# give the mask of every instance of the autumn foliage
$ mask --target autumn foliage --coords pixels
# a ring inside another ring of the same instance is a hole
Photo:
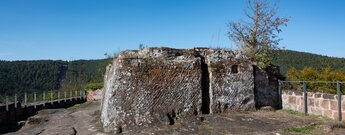
[[[313,92],[321,92],[330,93],[334,94],[337,93],[336,85],[336,81],[345,82],[345,74],[344,72],[332,71],[330,67],[325,68],[321,70],[318,70],[312,67],[306,67],[300,71],[296,70],[295,68],[291,68],[287,73],[286,76],[286,80],[293,81],[310,81],[312,82],[308,82],[307,87],[308,91]],[[296,87],[301,88],[301,83],[293,83],[295,84],[290,84]],[[341,88],[345,93],[345,85],[341,83]],[[330,83],[333,82],[335,83]]]

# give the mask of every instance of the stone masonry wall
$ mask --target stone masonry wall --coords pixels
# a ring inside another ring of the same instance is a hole
[[[313,93],[309,92],[307,93],[308,97],[307,103],[308,107],[308,113],[311,114],[326,116],[335,119],[339,118],[338,117],[338,104],[337,95],[320,93]],[[304,112],[304,92],[300,92],[288,91],[287,90],[282,92],[282,101],[283,109],[290,109],[295,110],[300,112]],[[345,118],[345,95],[342,95],[342,117]]]

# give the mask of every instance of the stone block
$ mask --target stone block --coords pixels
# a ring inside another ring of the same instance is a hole
[[[321,100],[323,99],[315,98],[314,99],[314,106],[316,107],[320,107],[320,100]]]
[[[255,89],[256,103],[257,107],[268,106],[270,106],[274,108],[279,109],[281,105],[280,104],[278,93],[278,78],[276,77],[279,73],[279,69],[277,67],[271,66],[265,69],[262,69],[256,66],[254,66],[254,81]]]
[[[304,106],[304,97],[302,96],[303,97],[298,97],[299,101],[299,105],[302,106]]]
[[[304,93],[300,91],[296,91],[294,92],[296,96],[303,96]]]
[[[315,96],[312,94],[314,93],[308,92],[307,92],[308,98]]]
[[[125,51],[120,54],[117,59],[122,59],[121,62],[115,61],[108,68],[105,76],[104,95],[102,102],[101,121],[105,130],[109,132],[113,130],[147,125],[152,123],[161,124],[166,124],[173,123],[178,115],[192,115],[201,113],[202,109],[202,88],[200,80],[204,77],[202,73],[201,62],[200,58],[194,57],[193,50],[186,51],[182,50],[166,48],[148,48],[138,51]]]
[[[288,95],[292,95],[292,91],[286,91],[287,96]]]
[[[322,108],[326,110],[329,110],[330,108],[330,101],[328,100],[321,100],[320,103]]]
[[[255,110],[255,104],[266,105],[275,105],[280,103],[277,99],[277,88],[274,81],[270,82],[267,78],[269,72],[261,70],[254,70],[253,65],[249,60],[238,52],[220,49],[204,49],[200,48],[190,49],[175,49],[174,48],[146,48],[142,50],[125,51],[120,53],[116,60],[107,68],[104,80],[104,94],[102,102],[101,116],[101,120],[104,130],[108,132],[118,129],[121,130],[126,130],[132,127],[138,128],[147,126],[151,124],[174,124],[178,117],[183,116],[223,112],[231,110]],[[237,68],[236,72],[232,72],[234,64]],[[254,81],[257,87],[254,88]],[[296,98],[292,102],[296,102]]]
[[[288,102],[289,104],[293,104],[297,105],[296,101],[296,97],[294,96],[289,96],[288,98]]]
[[[304,112],[304,106],[297,106],[296,109],[297,107],[297,111],[302,112]]]
[[[320,93],[315,93],[314,96],[314,98],[321,98],[322,94]]]
[[[208,68],[212,68],[212,70],[208,70],[209,74],[209,84],[207,84],[212,91],[212,97],[211,112],[224,112],[232,110],[255,110],[255,102],[259,105],[263,104],[267,106],[271,104],[266,104],[269,100],[267,99],[274,99],[277,94],[271,94],[272,90],[266,88],[270,87],[263,87],[267,89],[265,89],[261,86],[268,86],[267,80],[265,76],[266,75],[264,71],[256,68],[250,63],[243,62],[238,62],[237,55],[231,51],[221,50],[215,50],[212,49],[205,51],[206,55],[204,55],[205,61],[208,66]],[[254,101],[254,78],[256,85],[255,89],[256,95],[256,101]],[[237,72],[233,72],[233,68],[236,68]],[[228,59],[232,59],[234,61],[229,61]],[[256,73],[258,72],[262,74]],[[255,74],[252,73],[255,72]]]
[[[334,95],[335,96],[336,95],[330,94],[325,94],[325,92],[322,96],[323,99],[335,99]]]
[[[301,105],[301,102],[299,97],[297,95],[296,97],[296,105],[299,105],[297,106]]]
[[[333,118],[333,111],[329,110],[323,110],[322,113],[323,116],[325,116]]]
[[[338,120],[339,116],[339,115],[338,111],[333,111],[332,114],[332,118],[336,120]],[[343,120],[345,119],[345,112],[343,112],[341,113],[342,117],[342,121]]]
[[[338,101],[332,100],[330,101],[330,105],[331,109],[330,107],[331,110],[336,110],[337,112],[338,108]]]
[[[309,109],[310,113],[317,115],[322,115],[322,110],[320,108],[314,107],[310,107]]]
[[[308,106],[313,107],[315,106],[315,99],[310,97],[309,99],[308,97],[308,103],[307,101],[308,105]]]

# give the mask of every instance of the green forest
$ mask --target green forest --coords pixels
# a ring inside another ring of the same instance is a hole
[[[345,58],[337,58],[319,55],[309,53],[286,50],[287,51],[282,51],[278,54],[273,62],[273,64],[280,66],[281,73],[287,80],[294,81],[319,81],[334,82],[338,81],[345,82]],[[335,84],[327,83],[308,83],[307,86],[308,91],[313,92],[322,92],[334,94],[337,93]],[[282,87],[291,87],[288,89],[297,89],[302,90],[303,86],[302,83],[284,83]],[[341,88],[345,87],[345,84],[341,84]],[[343,93],[345,92],[343,88],[342,91]]]
[[[301,70],[305,68],[306,67],[312,67],[318,70],[321,70],[327,67],[330,67],[332,71],[334,71],[345,72],[345,58],[339,58],[331,57],[320,55],[310,53],[294,51],[290,50],[282,50],[284,51],[279,51],[273,61],[273,64],[279,66],[282,75],[286,75],[287,71],[292,68],[294,68],[297,70]]]
[[[64,65],[67,65],[67,62],[62,61],[40,60],[38,61],[16,61],[12,62],[6,61],[0,61],[0,85],[1,87],[0,92],[4,94],[20,93],[25,91],[29,92],[47,90],[51,90],[60,88],[60,84],[59,82],[62,78],[62,74]]]
[[[95,60],[89,60],[61,61],[46,60],[28,61],[0,61],[0,93],[1,91],[0,98],[4,95],[12,95],[15,93],[19,94],[25,92],[30,93],[34,92],[53,91],[59,90],[64,91],[70,91],[90,89],[96,89],[102,87],[103,82],[103,78],[107,64],[111,63],[111,58]],[[338,75],[344,75],[345,71],[345,58],[338,58],[330,57],[308,53],[288,50],[284,50],[277,54],[273,62],[274,65],[279,65],[281,72],[281,74],[289,79],[302,79],[307,76],[298,76],[293,78],[293,72],[300,74],[305,72],[312,77],[309,72],[306,72],[307,68],[312,68],[315,73],[323,71],[332,71],[331,75],[337,74]],[[319,73],[314,75],[320,77],[316,80],[322,80]],[[290,76],[287,75],[289,70]]]
[[[61,90],[84,90],[89,83],[89,85],[103,83],[103,77],[105,73],[106,67],[111,61],[111,57],[107,59],[95,60],[81,60],[73,61],[68,63],[68,70],[67,70],[65,79],[63,81]]]
[[[22,96],[24,92],[31,94],[34,92],[41,93],[44,91],[57,91],[55,90],[67,91],[84,90],[87,84],[92,83],[98,83],[103,82],[103,75],[105,72],[106,66],[110,63],[111,59],[109,57],[108,59],[92,60],[78,60],[69,62],[67,61],[40,60],[34,61],[0,61],[0,100],[4,99],[4,95],[13,96],[13,94],[17,94],[18,96]]]

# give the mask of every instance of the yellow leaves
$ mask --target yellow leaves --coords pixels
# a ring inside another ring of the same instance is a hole
[[[300,79],[306,81],[313,81],[320,80],[320,75],[318,71],[316,69],[312,67],[307,67],[303,69],[300,73]]]
[[[287,75],[287,80],[299,80],[299,72],[294,68],[292,68],[288,70]]]
[[[333,71],[332,72],[330,67],[327,67],[321,70],[320,71],[312,67],[305,67],[303,70],[299,71],[294,68],[289,69],[289,70],[286,75],[287,79],[287,80],[291,80],[308,81],[345,81],[345,73],[341,72]]]
[[[289,70],[286,75],[287,79],[287,80],[294,81],[321,81],[334,82],[338,81],[345,82],[345,73],[342,72],[332,71],[330,67],[327,67],[321,70],[318,70],[312,67],[305,67],[303,70],[299,71],[294,68],[289,69]],[[328,93],[336,93],[336,85],[328,83],[316,83],[310,82],[312,83],[308,83],[308,91],[315,92],[320,91]]]

